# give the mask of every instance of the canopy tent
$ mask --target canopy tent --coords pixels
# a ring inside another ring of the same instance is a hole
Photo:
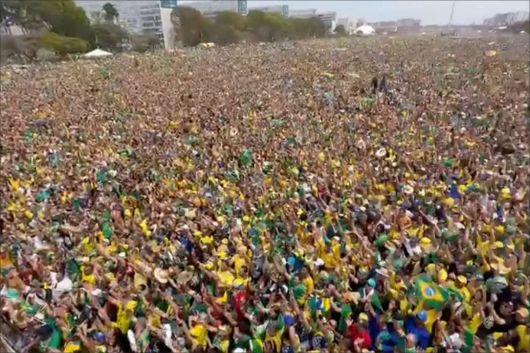
[[[362,25],[360,26],[354,30],[354,34],[359,35],[371,35],[375,34],[375,30],[372,26],[366,25]]]
[[[99,49],[95,49],[83,55],[83,57],[88,58],[95,58],[112,56],[113,54],[109,52]]]

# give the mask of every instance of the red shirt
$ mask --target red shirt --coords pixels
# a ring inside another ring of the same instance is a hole
[[[244,318],[244,310],[243,303],[246,303],[247,297],[245,291],[241,291],[233,296],[235,310],[240,320]]]
[[[355,324],[352,324],[348,329],[349,332],[352,349],[354,349],[355,344],[353,343],[357,340],[362,339],[362,342],[360,346],[361,349],[365,348],[366,349],[370,349],[372,342],[368,330],[362,328]]]

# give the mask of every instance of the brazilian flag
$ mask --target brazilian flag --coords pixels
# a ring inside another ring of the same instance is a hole
[[[449,297],[449,294],[447,290],[441,287],[432,281],[430,277],[426,275],[420,275],[416,280],[415,284],[417,297],[427,306],[431,308],[436,310],[440,310]]]
[[[463,302],[465,298],[463,294],[455,288],[450,287],[450,288],[447,289],[449,295],[451,299],[461,302]]]
[[[250,342],[250,348],[252,353],[263,353],[263,341],[259,339],[252,339]]]

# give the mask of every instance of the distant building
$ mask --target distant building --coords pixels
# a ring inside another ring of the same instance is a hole
[[[305,19],[309,18],[314,17],[316,16],[317,10],[315,9],[302,9],[298,10],[289,10],[289,15],[287,15],[291,18],[300,18]]]
[[[367,24],[372,27],[372,28],[379,33],[392,33],[397,32],[398,28],[397,23],[397,21],[380,21],[376,22],[372,22]]]
[[[346,29],[350,28],[349,27],[350,22],[348,18],[338,18],[336,22],[337,27],[338,26],[341,25]]]
[[[483,25],[491,27],[508,26],[512,25],[516,23],[525,21],[529,19],[529,11],[520,11],[518,12],[513,12],[498,14],[491,18],[489,18],[483,21]]]
[[[328,31],[333,32],[335,28],[336,24],[336,12],[323,12],[325,13],[320,13],[316,15],[324,24],[328,30]]]
[[[419,19],[405,18],[407,19],[399,19],[396,21],[396,25],[399,27],[419,27],[421,23],[421,20]]]
[[[101,20],[102,14],[102,8],[105,3],[109,3],[113,4],[119,13],[118,24],[125,28],[130,32],[154,35],[164,40],[165,49],[170,49],[174,47],[175,37],[174,23],[172,22],[171,13],[178,6],[184,6],[193,8],[208,16],[223,11],[233,11],[242,14],[247,14],[247,0],[221,0],[199,1],[163,0],[138,0],[132,1],[110,0],[75,0],[76,4],[84,9],[92,21]]]
[[[160,13],[160,0],[144,0],[130,1],[108,0],[75,0],[76,4],[85,10],[89,18],[93,22],[103,20],[103,4],[110,3],[115,7],[119,14],[118,20],[118,24],[124,27],[130,32],[136,33],[153,34],[162,37],[162,27]],[[161,0],[164,1],[174,1],[176,4],[176,0]]]
[[[285,17],[289,17],[289,6],[287,5],[270,5],[272,6],[255,7],[250,10],[256,10],[268,13],[276,13],[280,14]]]
[[[376,32],[374,28],[372,26],[364,24],[356,28],[353,33],[356,35],[361,36],[370,36],[375,34]]]
[[[140,7],[138,12],[139,16],[139,24],[141,33],[158,37],[162,40],[163,38],[162,22],[161,17],[161,11],[160,7],[158,3],[153,3],[155,4],[144,5]]]
[[[164,40],[164,45],[165,49],[174,49],[177,45],[177,39],[175,26],[179,23],[174,23],[172,15],[173,11],[177,6],[177,0],[160,0],[160,15],[161,19],[163,36]]]
[[[230,0],[212,0],[210,1],[180,1],[178,6],[189,7],[193,8],[197,10],[206,15],[220,13],[218,12],[228,11],[237,12],[242,14],[246,14],[246,1]]]
[[[386,32],[391,33],[399,31],[407,31],[414,30],[420,27],[422,21],[418,19],[400,19],[395,21],[384,21],[372,22],[368,24],[373,27],[377,32],[382,33]]]

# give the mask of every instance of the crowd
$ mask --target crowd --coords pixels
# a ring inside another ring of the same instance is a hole
[[[26,339],[19,351],[73,352],[236,352],[295,353],[300,352],[467,353],[522,353],[530,351],[529,311],[530,283],[528,204],[528,40],[504,38],[502,44],[486,40],[358,38],[264,45],[245,45],[153,55],[123,56],[96,62],[81,61],[31,67],[24,72],[2,71],[0,201],[0,300],[1,316]]]

